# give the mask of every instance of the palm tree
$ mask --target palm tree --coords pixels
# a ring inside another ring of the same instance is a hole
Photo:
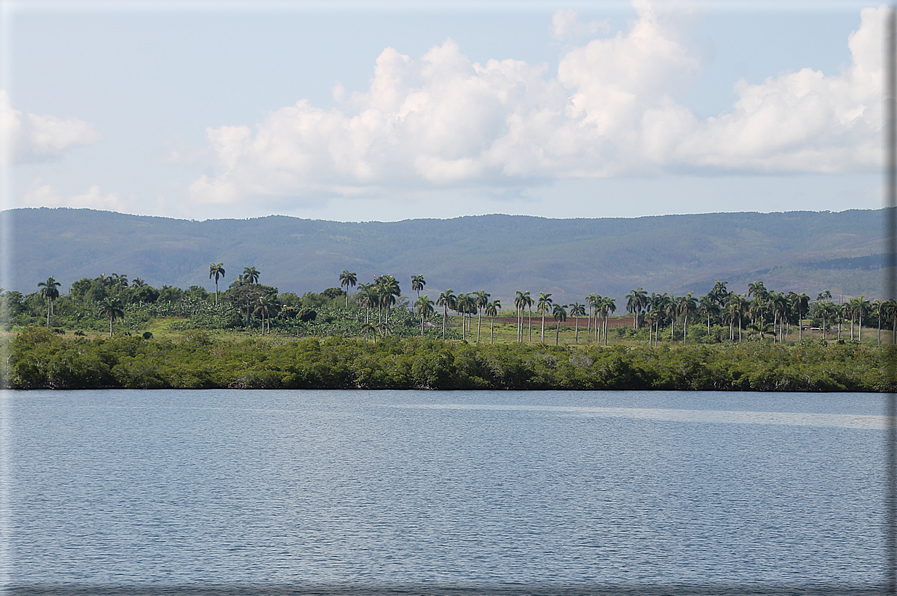
[[[553,303],[551,297],[551,293],[540,292],[540,296],[537,305],[537,310],[541,315],[542,319],[541,334],[541,343],[544,343],[544,329],[545,317],[547,313],[551,312],[551,308]]]
[[[655,326],[654,337],[654,342],[656,346],[659,339],[659,328],[662,321],[666,315],[669,305],[671,301],[669,296],[665,292],[659,295],[652,294],[652,310],[654,313]]]
[[[856,306],[858,321],[858,339],[861,343],[862,339],[862,329],[863,317],[870,312],[871,306],[870,302],[864,299],[864,296],[860,295],[862,296],[857,300],[857,306]]]
[[[783,324],[787,314],[788,301],[784,293],[769,292],[769,303],[772,309],[774,317],[773,330],[774,342],[776,337],[776,331],[777,323],[779,326],[779,342],[784,343],[784,337]]]
[[[146,285],[145,280],[142,279],[138,277],[137,277],[132,280],[131,284],[131,288],[136,289],[137,289]],[[224,273],[223,271],[222,269],[222,273]],[[217,301],[217,296],[216,299]]]
[[[626,310],[633,314],[633,328],[638,329],[639,315],[642,310],[647,304],[647,293],[641,286],[636,290],[631,290],[629,294],[626,297],[627,301]]]
[[[377,303],[375,290],[373,284],[367,284],[363,283],[357,285],[356,300],[365,310],[365,324],[369,324],[369,319],[370,309]]]
[[[347,268],[339,275],[340,287],[342,288],[346,288],[346,308],[348,308],[348,295],[350,287],[355,287],[357,283],[357,276],[355,272],[350,272]]]
[[[110,339],[113,335],[113,321],[117,318],[121,318],[124,316],[124,312],[119,301],[110,297],[108,297],[99,303],[98,308],[98,312],[99,316],[108,317],[110,322]]]
[[[424,289],[426,282],[423,275],[411,275],[411,290],[417,292],[418,299],[420,297],[420,291]]]
[[[474,302],[478,317],[477,345],[480,340],[480,333],[482,310],[489,302],[490,294],[485,292],[484,289],[474,293]]]
[[[518,343],[521,343],[523,338],[523,313],[526,306],[526,298],[530,292],[523,293],[525,292],[517,291],[515,297],[514,303],[517,314],[517,324],[518,322],[517,337]]]
[[[791,293],[789,297],[793,309],[797,315],[798,319],[799,337],[799,341],[802,340],[802,322],[804,317],[809,310],[809,306],[810,298],[804,293],[799,294]]]
[[[424,320],[430,318],[434,313],[434,302],[428,298],[428,295],[424,295],[423,297],[419,297],[415,303],[415,310],[420,318],[421,324],[421,335],[424,336]]]
[[[593,311],[600,300],[601,297],[595,293],[587,295],[586,302],[589,308],[588,314],[587,327],[587,335],[591,341],[591,328],[593,315]]]
[[[209,275],[210,279],[214,278],[215,285],[216,289],[215,294],[215,304],[218,305],[219,290],[218,289],[218,280],[226,273],[222,262],[218,263],[210,263],[209,270]],[[138,286],[138,279],[135,279],[131,284],[136,288],[142,286],[142,280],[140,280],[141,284]]]
[[[569,315],[574,317],[575,323],[575,343],[578,343],[578,317],[586,315],[585,305],[579,304],[578,302],[574,302],[570,307]]]
[[[379,301],[380,306],[386,308],[386,313],[385,324],[388,328],[390,314],[392,306],[396,304],[398,297],[402,294],[397,280],[392,275],[381,275],[376,278],[374,283]],[[381,321],[378,313],[378,323]]]
[[[872,304],[872,309],[871,314],[877,316],[878,320],[878,336],[877,343],[878,347],[881,347],[881,326],[883,314],[884,301],[879,299],[875,299]]]
[[[566,321],[567,317],[567,311],[564,305],[554,304],[552,313],[553,317],[556,322],[556,345],[559,345],[559,335],[560,323]]]
[[[608,313],[613,314],[616,308],[615,299],[608,297],[602,299],[600,307],[604,327],[603,334],[605,347],[608,342]]]
[[[242,276],[242,281],[249,284],[254,284],[258,282],[260,276],[260,272],[254,267],[245,267]]]
[[[490,335],[490,343],[494,345],[494,319],[497,315],[501,308],[501,304],[499,300],[496,299],[488,303],[485,307],[485,314],[491,318]]]
[[[687,323],[689,314],[697,311],[697,302],[690,291],[686,296],[682,297],[678,300],[678,310],[679,314],[684,314],[683,333],[683,345],[687,345]]]
[[[711,294],[708,293],[700,299],[698,306],[698,312],[703,315],[706,315],[707,319],[707,335],[710,336],[711,332],[711,317],[719,313],[719,307],[716,301]]]
[[[892,345],[897,345],[897,300],[893,299],[888,299],[883,306],[886,318],[891,320],[893,325],[892,330]]]
[[[457,298],[454,294],[452,289],[448,289],[440,294],[437,300],[437,305],[444,307],[443,328],[442,333],[443,339],[445,339],[447,322],[447,313],[449,309],[455,310]]]
[[[456,311],[461,315],[462,321],[462,340],[466,340],[465,330],[470,331],[472,324],[471,320],[473,313],[477,311],[475,295],[471,293],[463,293],[458,295],[456,303]]]
[[[53,303],[60,295],[57,288],[62,285],[51,276],[44,282],[37,283],[40,288],[40,296],[46,299],[48,304],[47,317],[47,328],[49,329],[50,316],[53,309]]]
[[[534,304],[534,300],[531,296],[529,291],[524,293],[525,305],[528,311],[528,338],[529,342],[532,342],[532,308]]]
[[[271,297],[262,295],[258,298],[257,302],[258,306],[254,309],[253,314],[259,313],[262,317],[262,333],[266,333],[266,321],[267,323],[267,330],[270,331],[270,318],[274,317],[280,309],[278,305]]]
[[[826,290],[818,294],[817,299],[816,306],[823,318],[823,325],[822,329],[823,333],[823,340],[826,340],[826,317],[831,314],[831,310],[829,307],[832,296],[830,290]]]

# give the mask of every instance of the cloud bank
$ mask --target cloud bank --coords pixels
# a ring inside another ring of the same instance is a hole
[[[39,115],[23,112],[14,108],[6,91],[0,89],[0,163],[6,164],[49,160],[58,158],[72,146],[93,144],[103,139],[90,125],[80,120],[72,119],[63,119],[50,115]]]
[[[354,196],[388,189],[479,188],[499,189],[561,178],[657,175],[667,173],[853,173],[877,168],[880,158],[882,53],[881,40],[886,7],[863,9],[860,27],[847,39],[853,62],[842,73],[828,74],[810,69],[783,73],[757,84],[735,83],[736,100],[729,111],[704,119],[676,100],[701,76],[708,59],[677,16],[642,1],[634,3],[638,15],[625,31],[565,50],[559,59],[556,78],[548,76],[548,67],[514,60],[471,62],[451,38],[415,60],[389,47],[378,56],[368,91],[345,98],[341,86],[333,91],[339,107],[325,110],[304,100],[272,112],[253,128],[241,125],[207,129],[210,146],[218,161],[218,173],[197,178],[190,186],[191,199],[204,203],[234,203],[247,196]],[[599,32],[602,23],[579,24],[575,13],[558,11],[551,26],[557,39]]]

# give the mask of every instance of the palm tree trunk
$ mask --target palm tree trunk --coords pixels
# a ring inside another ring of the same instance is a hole
[[[479,344],[480,340],[481,320],[481,312],[479,308],[478,311],[478,325],[477,340],[477,344]]]
[[[557,321],[556,324],[556,346],[559,345],[559,335],[560,321]]]
[[[494,317],[491,318],[490,339],[491,339],[490,343],[494,345]]]
[[[529,312],[529,342],[532,342],[532,311],[530,307]]]
[[[541,343],[544,343],[544,330],[545,316],[543,312],[541,322]]]
[[[575,343],[579,344],[578,343],[578,317],[575,317]]]

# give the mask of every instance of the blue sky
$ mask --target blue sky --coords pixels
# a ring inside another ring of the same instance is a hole
[[[559,217],[621,217],[718,211],[840,210],[881,206],[881,6],[855,2],[815,2],[759,5],[734,2],[495,2],[490,4],[277,2],[264,4],[169,2],[64,3],[2,1],[0,112],[3,207],[70,206],[193,219],[258,217],[273,214],[347,221],[382,220],[503,213]]]

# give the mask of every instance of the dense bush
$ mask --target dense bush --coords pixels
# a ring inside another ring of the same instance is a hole
[[[8,369],[2,374],[12,388],[252,388],[415,388],[448,389],[635,389],[789,391],[886,391],[894,389],[889,372],[897,365],[897,350],[890,346],[882,350],[861,346],[840,345],[774,346],[760,344],[639,347],[578,347],[529,344],[470,345],[465,342],[389,337],[374,341],[342,337],[306,338],[280,345],[255,338],[238,342],[216,341],[203,330],[188,331],[176,342],[123,336],[92,340],[62,336],[45,329],[31,328],[9,341]]]

